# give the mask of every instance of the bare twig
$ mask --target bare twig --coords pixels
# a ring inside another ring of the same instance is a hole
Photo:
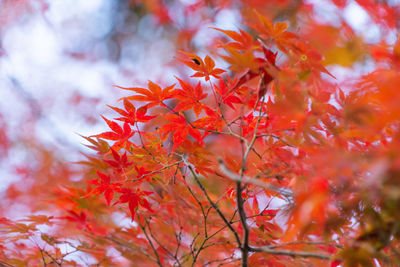
[[[202,184],[191,166],[189,164],[188,167],[194,178],[196,182],[205,195],[208,201],[211,205],[216,211],[224,222],[234,235],[239,247],[241,248],[242,246],[239,236],[237,232],[228,221],[225,216],[216,204],[212,201],[203,185]]]
[[[131,250],[139,253],[142,254],[147,257],[151,260],[155,262],[157,262],[157,260],[152,256],[145,252],[138,249],[133,248],[130,244],[126,244],[121,241],[116,239],[116,238],[108,236],[110,237],[107,237],[107,236],[103,238],[110,241],[111,241],[119,246],[129,250]]]
[[[187,188],[193,197],[200,207],[200,209],[201,209],[204,221],[204,228],[205,236],[206,238],[208,234],[207,231],[207,220],[208,212],[206,215],[204,208],[202,204],[194,193],[191,189],[189,185],[186,185]]]
[[[273,249],[267,246],[268,247],[249,247],[250,252],[263,252],[275,255],[284,255],[293,257],[314,258],[320,259],[327,260],[331,259],[332,255],[330,255],[323,253],[309,252],[303,251],[299,251],[280,249]]]
[[[44,257],[43,251],[40,247],[39,249],[43,263],[43,266],[47,266],[47,264]]]
[[[178,265],[178,266],[182,266],[177,256],[173,254],[157,239],[154,235],[151,229],[150,224],[147,220],[148,219],[144,218],[146,224],[151,237],[168,255],[175,260]]]
[[[175,233],[175,235],[177,243],[177,247],[175,251],[174,257],[177,258],[178,252],[181,245],[182,237],[182,231],[183,227],[181,225],[180,230],[178,234]]]
[[[266,247],[273,249],[278,247],[282,247],[296,245],[301,245],[318,246],[328,246],[332,247],[341,248],[342,250],[343,246],[341,245],[328,243],[324,242],[312,241],[295,241],[291,242],[285,243],[270,245]]]
[[[264,137],[271,137],[276,139],[280,141],[285,144],[285,145],[290,147],[294,147],[294,146],[285,141],[280,137],[276,135],[272,134],[267,134],[267,133],[265,134],[261,134],[256,136],[257,138]]]
[[[52,260],[49,264],[54,263],[58,265],[58,266],[62,266],[62,264],[57,261],[58,260],[54,258],[51,254],[44,250],[45,254]]]
[[[156,257],[156,262],[158,265],[158,266],[162,267],[162,266],[159,254],[150,238],[147,233],[145,226],[145,225],[143,226],[140,222],[139,214],[137,214],[138,220],[138,224],[142,230],[145,236],[153,251]]]
[[[174,166],[177,165],[178,165],[183,162],[182,160],[168,165],[166,165],[163,167],[159,169],[143,175],[139,177],[140,178],[125,180],[128,181],[132,181],[132,182],[141,180],[146,177],[160,172],[164,170]]]
[[[5,262],[0,260],[0,267],[14,267],[14,266],[9,264]]]

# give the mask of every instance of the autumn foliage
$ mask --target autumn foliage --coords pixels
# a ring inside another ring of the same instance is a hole
[[[343,24],[342,28],[320,24],[307,17],[302,30],[291,26],[290,21],[281,21],[268,12],[268,8],[256,8],[259,1],[242,8],[247,22],[237,31],[209,28],[218,36],[207,54],[178,49],[174,60],[181,71],[169,85],[150,80],[146,86],[118,86],[126,96],[110,106],[115,115],[103,118],[107,130],[83,138],[92,152],[80,162],[84,167],[79,180],[55,186],[46,183],[47,196],[39,213],[16,220],[0,218],[0,260],[7,266],[79,266],[83,265],[112,266],[390,266],[399,264],[400,207],[400,97],[398,91],[400,80],[400,42],[368,44],[357,38],[349,27]],[[382,27],[392,28],[393,11],[384,2],[358,1]],[[359,60],[374,62],[374,70],[345,81],[334,75],[330,68],[334,63],[350,69]],[[146,0],[149,10],[158,16],[161,24],[172,23],[163,6],[156,7]],[[359,41],[364,50],[359,54],[341,44],[353,45]],[[299,12],[309,12],[310,5],[299,3]],[[282,10],[293,12],[285,1],[281,1]],[[343,1],[332,1],[337,8],[344,8]],[[387,15],[380,17],[374,6]]]

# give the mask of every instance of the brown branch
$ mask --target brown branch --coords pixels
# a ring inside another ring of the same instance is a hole
[[[236,261],[240,261],[240,259],[234,259],[232,255],[231,257],[228,257],[220,260],[216,260],[210,261],[203,265],[203,267],[209,265],[213,263],[217,263],[219,262],[221,263],[217,266],[222,266],[227,264],[232,263]],[[228,262],[226,261],[231,260]]]
[[[285,144],[285,145],[290,147],[294,147],[294,146],[285,141],[280,137],[276,135],[272,134],[259,134],[261,135],[257,135],[256,138],[265,137],[271,137],[276,139],[280,141]]]
[[[14,267],[14,266],[9,264],[5,262],[0,260],[0,267]]]
[[[204,208],[202,204],[194,193],[191,189],[189,185],[186,185],[187,188],[193,197],[200,207],[201,209],[204,221],[204,228],[205,236],[206,238],[208,234],[207,231],[207,225],[206,225],[208,213],[206,215]]]
[[[303,245],[316,246],[320,245],[334,247],[342,249],[345,248],[341,245],[328,243],[324,242],[312,241],[294,241],[292,242],[284,243],[272,245],[269,245],[268,248],[274,249],[274,248],[287,246],[298,245]]]
[[[110,241],[111,241],[120,246],[127,249],[140,253],[147,257],[151,260],[155,262],[157,262],[157,260],[152,256],[145,252],[138,249],[133,248],[131,245],[125,244],[119,240],[118,240],[113,237],[107,237],[107,236],[103,238]]]
[[[182,231],[183,227],[181,225],[180,230],[178,234],[175,233],[175,237],[177,242],[177,247],[175,251],[175,255],[174,253],[175,258],[177,258],[178,252],[181,245],[182,237]]]
[[[253,247],[249,246],[249,251],[254,252],[263,252],[275,255],[284,255],[294,257],[313,258],[327,260],[331,259],[332,255],[330,255],[323,253],[310,252],[302,251],[297,251],[282,249],[273,249],[269,247]]]
[[[139,136],[142,146],[143,149],[152,157],[154,161],[158,162],[155,157],[147,148],[142,137],[142,135],[139,128],[137,120],[135,124],[136,126],[137,132]]]
[[[138,220],[137,222],[140,227],[142,230],[145,236],[153,251],[156,257],[156,262],[158,265],[158,266],[162,267],[161,261],[158,252],[154,246],[154,245],[147,233],[145,226],[143,226],[140,222],[139,214],[137,214]]]
[[[159,169],[143,175],[140,177],[139,178],[126,180],[127,181],[132,181],[132,182],[141,180],[146,177],[160,172],[164,170],[174,166],[177,165],[178,165],[183,162],[182,160],[178,162],[177,162],[167,165],[166,165],[163,167]]]
[[[222,159],[218,159],[219,166],[222,173],[228,178],[232,180],[237,182],[241,182],[251,184],[273,191],[284,196],[289,197],[293,196],[293,194],[289,189],[283,188],[279,188],[273,185],[254,179],[243,176],[242,178],[228,169],[224,163]]]
[[[39,249],[43,263],[43,266],[47,266],[44,256],[43,251],[40,247]]]
[[[236,231],[228,221],[225,216],[216,204],[212,201],[203,185],[202,184],[191,166],[189,164],[188,167],[194,178],[196,182],[205,195],[208,201],[211,205],[216,211],[224,222],[234,235],[240,249],[242,247],[242,243],[241,242],[238,234]]]
[[[48,264],[54,263],[58,265],[58,266],[62,266],[63,265],[56,260],[58,259],[56,259],[49,253],[45,250],[44,251],[48,257],[53,261]]]
[[[178,265],[178,266],[182,266],[178,259],[176,255],[172,254],[159,240],[154,236],[149,223],[145,217],[144,219],[146,224],[151,237],[171,258],[175,259],[175,260]]]
[[[241,249],[242,253],[242,267],[247,267],[248,265],[249,244],[249,240],[250,230],[247,224],[247,216],[244,207],[244,200],[242,196],[242,190],[246,186],[242,187],[242,182],[244,177],[244,173],[246,169],[247,161],[250,152],[254,144],[257,139],[257,132],[263,115],[262,112],[262,108],[264,105],[265,97],[262,100],[258,118],[254,129],[254,133],[250,143],[246,143],[246,149],[242,157],[242,163],[241,168],[239,174],[239,178],[236,182],[236,197],[237,207],[241,224],[243,228],[244,232],[243,241],[243,245]],[[254,112],[257,108],[258,104],[260,101],[260,96],[258,96],[256,104],[255,103]],[[262,75],[261,78],[259,87],[264,86]],[[243,150],[243,142],[241,142],[242,148]]]

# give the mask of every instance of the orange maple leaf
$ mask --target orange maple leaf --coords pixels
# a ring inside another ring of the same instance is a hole
[[[173,87],[174,89],[175,84],[174,84],[163,89],[158,85],[150,81],[149,81],[148,85],[148,89],[136,87],[128,88],[117,86],[115,86],[121,89],[133,91],[139,94],[140,95],[136,95],[122,98],[122,99],[131,100],[137,101],[150,102],[147,106],[149,108],[154,106],[161,105],[165,107],[164,100],[169,99],[173,97],[175,93]]]
[[[180,51],[182,58],[176,58],[180,61],[195,71],[197,72],[190,77],[205,77],[205,80],[208,81],[210,80],[210,76],[212,76],[218,79],[220,78],[220,74],[224,73],[226,71],[219,68],[215,68],[215,63],[212,58],[207,55],[204,59],[204,61],[198,56],[194,54],[182,51]]]

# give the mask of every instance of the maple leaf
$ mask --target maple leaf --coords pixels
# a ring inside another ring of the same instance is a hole
[[[247,116],[243,116],[243,119],[244,125],[242,125],[242,129],[243,135],[244,137],[251,133],[255,130],[257,122],[259,118],[254,116],[253,113],[249,113]],[[259,131],[265,128],[265,124],[261,124],[257,127]]]
[[[61,218],[67,219],[67,220],[72,222],[76,222],[84,226],[87,226],[86,222],[87,220],[87,216],[85,212],[83,211],[82,210],[79,214],[72,210],[71,210],[67,212],[71,215],[69,216],[65,216]]]
[[[321,62],[323,58],[321,54],[318,52],[314,50],[307,50],[305,53],[300,56],[300,60],[299,62],[301,66],[302,70],[311,70],[325,73],[332,77],[332,78],[336,79],[322,64]]]
[[[223,33],[227,35],[235,41],[236,42],[232,42],[225,44],[220,44],[220,47],[229,47],[238,50],[247,50],[258,49],[260,45],[257,41],[254,40],[252,36],[248,33],[240,29],[239,28],[239,33],[234,31],[228,30],[224,30],[212,27],[212,29],[214,29]]]
[[[104,159],[103,161],[107,163],[111,166],[118,169],[119,170],[123,170],[121,169],[127,168],[133,164],[133,162],[128,162],[126,152],[121,156],[115,150],[111,148],[112,153],[114,160],[108,160]]]
[[[50,226],[54,223],[50,221],[54,218],[54,216],[38,215],[30,215],[32,216],[28,216],[28,218],[20,220],[23,221],[31,222],[36,225],[39,224],[45,224]]]
[[[0,230],[4,233],[19,233],[24,234],[23,237],[32,235],[32,232],[37,230],[36,225],[37,227],[37,223],[33,223],[27,224],[23,223],[19,223],[9,220],[5,218],[0,218],[0,225],[5,225],[0,227]]]
[[[77,224],[79,229],[84,229],[94,234],[97,234],[103,236],[107,233],[107,230],[103,228],[97,227],[98,226],[92,224],[89,220],[86,212],[84,211],[80,211],[82,212],[78,213],[73,210],[68,210],[68,216],[61,217],[60,219],[64,219],[68,221],[73,222]]]
[[[139,108],[138,107],[137,111],[133,104],[129,102],[130,101],[125,98],[123,100],[125,110],[116,107],[110,106],[109,107],[124,117],[116,118],[116,119],[130,124],[133,125],[138,122],[147,122],[152,119],[156,117],[157,116],[152,116],[146,115],[148,109],[148,105],[143,106]]]
[[[274,24],[266,17],[255,11],[258,21],[256,24],[248,23],[249,27],[250,26],[259,32],[261,37],[267,41],[271,40],[276,43],[277,46],[281,51],[286,52],[291,48],[295,46],[294,42],[297,38],[296,34],[286,31],[288,27],[287,23],[283,22],[277,22]]]
[[[214,87],[216,91],[221,97],[221,99],[222,103],[226,104],[233,109],[235,109],[236,108],[232,105],[235,103],[235,104],[239,104],[243,102],[237,96],[233,95],[233,90],[230,90],[224,80],[220,79],[219,80],[218,86],[214,86]]]
[[[259,64],[257,60],[253,54],[253,51],[247,51],[241,52],[237,50],[230,47],[226,47],[225,49],[228,54],[229,55],[220,55],[220,57],[230,64],[230,65],[229,69],[234,72],[242,74],[246,72],[251,71],[255,72],[259,68]]]
[[[163,101],[174,97],[174,89],[175,84],[174,84],[163,89],[158,85],[150,81],[149,81],[148,85],[148,89],[136,87],[128,88],[117,86],[115,86],[121,89],[133,91],[139,94],[140,95],[136,95],[123,98],[124,99],[138,101],[149,102],[148,107],[149,108],[154,106],[161,105],[165,107],[165,105]]]
[[[98,154],[104,154],[108,152],[109,150],[109,146],[107,142],[101,139],[97,138],[97,140],[92,139],[94,138],[87,137],[80,135],[83,138],[92,144],[93,145],[84,145],[87,147],[93,150],[97,151]],[[90,158],[89,156],[88,158]]]
[[[143,196],[147,196],[151,194],[152,194],[152,192],[142,191],[136,190],[136,192],[132,192],[132,190],[127,188],[121,188],[119,191],[121,194],[118,201],[114,203],[114,205],[120,203],[128,203],[132,221],[134,220],[134,216],[137,209],[139,205],[142,206],[151,212],[155,212],[151,209],[151,207],[149,203]]]
[[[129,140],[129,138],[133,136],[135,132],[133,131],[132,130],[128,123],[125,122],[123,125],[123,128],[116,123],[116,122],[109,120],[102,116],[101,116],[106,122],[112,131],[113,132],[105,132],[97,135],[93,135],[90,137],[96,137],[114,141],[118,141],[111,147],[113,148],[117,150],[118,150],[125,145],[126,149],[127,148],[132,144]]]
[[[143,176],[148,174],[152,172],[147,170],[143,167],[139,167],[139,169],[136,165],[135,167],[136,172],[137,170],[137,176],[136,180],[141,180]]]
[[[231,88],[230,91],[234,91],[234,90],[258,76],[262,79],[258,90],[258,97],[260,98],[265,95],[267,88],[268,84],[273,81],[274,77],[280,69],[275,65],[276,61],[277,52],[273,53],[270,49],[268,49],[263,46],[263,52],[265,58],[256,58],[258,65],[258,69],[248,69],[248,71],[240,77],[236,85]]]
[[[184,116],[180,114],[177,115],[173,114],[171,115],[167,115],[163,116],[168,120],[172,122],[171,123],[163,125],[160,130],[164,135],[166,135],[170,133],[175,133],[172,135],[173,147],[174,152],[178,146],[184,142],[187,138],[188,134],[198,141],[201,142],[203,138],[202,138],[201,134],[198,129],[194,129],[192,126],[188,125],[188,124]]]
[[[182,111],[187,110],[192,108],[196,115],[197,118],[205,105],[199,101],[205,98],[206,98],[207,94],[203,92],[200,82],[194,87],[178,78],[177,78],[181,86],[182,89],[178,90],[176,90],[176,98],[180,100],[181,100],[175,108],[176,111]]]
[[[224,123],[219,113],[210,109],[211,108],[207,108],[206,111],[207,116],[205,116],[197,120],[192,123],[195,127],[197,127],[201,129],[204,129],[216,131],[220,131],[223,129]],[[205,132],[206,135],[209,132]]]
[[[98,171],[96,171],[96,172],[100,179],[95,179],[87,181],[86,182],[93,185],[98,186],[92,190],[89,194],[89,195],[93,195],[100,194],[104,193],[104,195],[108,205],[110,205],[110,203],[114,195],[114,191],[118,191],[119,189],[122,185],[121,183],[111,183],[111,179],[110,176],[104,174]]]
[[[205,80],[208,81],[210,80],[210,76],[212,76],[218,79],[220,78],[220,74],[224,73],[226,71],[219,68],[213,68],[215,67],[215,63],[212,58],[207,55],[204,59],[204,61],[198,56],[194,54],[182,51],[180,51],[180,52],[183,57],[184,58],[176,58],[195,71],[197,72],[193,75],[190,77],[205,77]]]

